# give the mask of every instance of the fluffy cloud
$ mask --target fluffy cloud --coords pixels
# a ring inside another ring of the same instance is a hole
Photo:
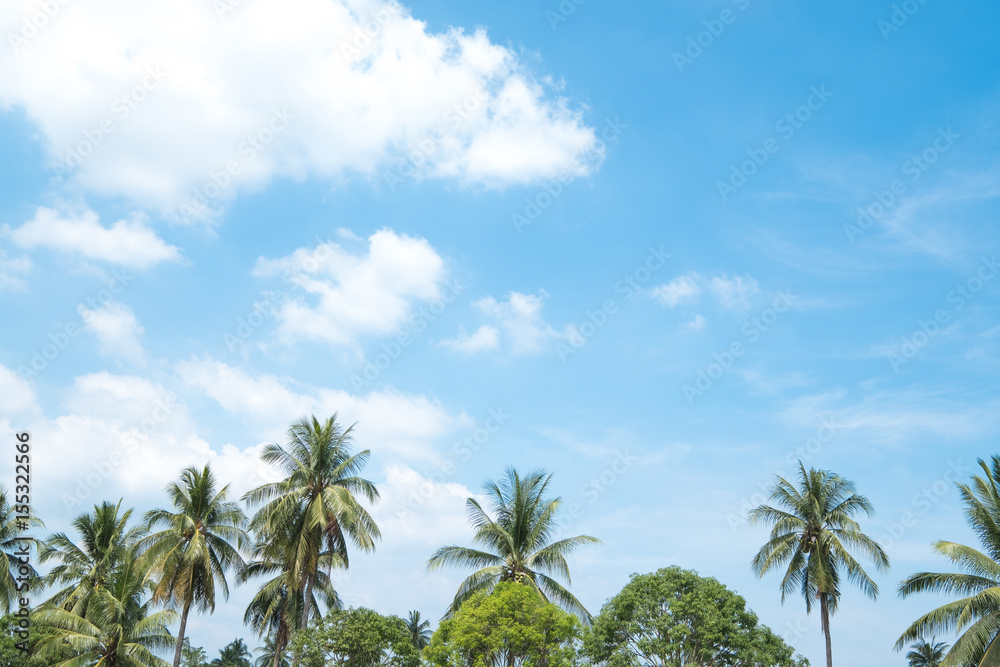
[[[481,325],[472,335],[468,334],[464,327],[459,327],[458,335],[453,339],[442,340],[439,345],[465,353],[473,353],[481,351],[497,349],[499,345],[500,333],[496,327],[488,325]]]
[[[651,288],[650,294],[667,307],[673,308],[682,305],[697,303],[705,290],[713,295],[724,309],[744,309],[749,307],[749,301],[758,291],[758,282],[750,276],[730,277],[726,275],[716,276],[707,279],[695,272],[689,272],[667,283]]]
[[[488,295],[473,304],[483,315],[495,322],[497,326],[483,325],[470,337],[463,327],[455,339],[442,341],[442,345],[467,353],[499,348],[500,340],[505,341],[513,354],[539,353],[547,343],[559,340],[571,340],[578,343],[579,336],[570,325],[560,331],[555,329],[542,318],[542,310],[547,293],[541,289],[537,295],[509,292],[502,301]]]
[[[113,301],[95,310],[91,310],[82,305],[78,308],[87,329],[97,337],[102,353],[107,356],[117,356],[136,364],[142,364],[146,356],[139,340],[144,331],[131,309],[120,303]]]
[[[163,261],[177,261],[180,257],[178,248],[167,244],[151,229],[145,225],[140,216],[130,220],[118,220],[109,228],[102,226],[96,213],[88,210],[78,214],[63,215],[51,208],[39,207],[34,218],[10,233],[12,241],[25,248],[44,247],[129,268],[144,269]]]
[[[702,292],[699,285],[700,277],[695,273],[690,273],[679,277],[668,283],[653,288],[650,293],[662,303],[671,308],[681,304],[696,302]]]
[[[493,186],[588,174],[595,163],[596,135],[547,77],[536,78],[509,47],[492,43],[482,29],[468,34],[457,27],[436,34],[393,0],[259,0],[227,3],[185,0],[154,6],[119,0],[54,5],[57,15],[38,26],[35,0],[16,0],[0,4],[0,30],[11,44],[0,53],[0,105],[21,107],[44,135],[53,163],[72,185],[104,196],[124,196],[145,207],[210,215],[240,189],[259,188],[277,177],[366,175],[392,185],[391,178],[451,178]]]
[[[340,345],[354,343],[362,335],[389,335],[398,331],[413,315],[416,304],[429,302],[440,298],[453,299],[455,290],[444,296],[441,289],[445,276],[444,261],[426,240],[397,234],[389,230],[381,230],[371,235],[367,254],[355,254],[334,243],[322,243],[313,248],[301,248],[283,259],[259,259],[253,273],[259,277],[280,277],[314,298],[288,298],[278,311],[279,334],[284,341],[308,340]]]
[[[451,415],[437,403],[423,396],[416,396],[394,391],[380,391],[358,396],[340,390],[311,387],[292,388],[289,382],[267,374],[253,376],[225,363],[211,360],[183,362],[177,365],[177,372],[186,383],[205,392],[228,412],[248,420],[258,427],[262,439],[281,440],[290,421],[313,414],[321,419],[337,413],[339,421],[345,424],[358,423],[355,433],[356,440],[363,448],[370,448],[407,460],[431,460],[436,458],[434,443],[468,421],[464,416]]]
[[[24,290],[27,286],[23,276],[29,272],[32,267],[32,263],[28,257],[24,256],[16,258],[11,257],[4,249],[0,248],[0,291],[6,290],[17,291]]]

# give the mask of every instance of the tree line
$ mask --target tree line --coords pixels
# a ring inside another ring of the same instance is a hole
[[[291,425],[286,445],[267,444],[260,459],[282,471],[283,479],[256,487],[235,501],[208,466],[187,468],[165,489],[170,505],[137,517],[121,503],[104,502],[72,520],[73,534],[57,533],[44,540],[24,539],[6,495],[0,489],[0,604],[7,615],[0,622],[0,667],[25,664],[14,615],[19,563],[13,552],[29,540],[46,574],[33,573],[33,589],[50,595],[31,612],[30,664],[48,667],[167,667],[169,654],[175,667],[351,667],[564,667],[586,662],[614,667],[726,666],[731,667],[800,667],[809,663],[757,619],[743,599],[717,581],[674,566],[636,576],[593,617],[569,590],[568,554],[601,541],[586,535],[557,539],[560,500],[550,495],[551,474],[508,469],[502,478],[485,483],[486,504],[470,497],[467,508],[474,546],[445,545],[428,559],[428,571],[454,565],[474,571],[462,582],[435,633],[416,610],[406,620],[367,609],[346,609],[331,581],[332,570],[349,568],[351,551],[373,552],[382,534],[366,507],[380,498],[376,486],[361,476],[371,452],[353,452],[353,427],[344,428],[333,415],[324,421],[307,417]],[[797,481],[776,477],[769,502],[750,511],[750,523],[771,526],[770,536],[750,563],[757,577],[780,571],[780,599],[802,594],[808,614],[817,606],[826,645],[826,667],[833,667],[831,617],[838,609],[844,584],[854,584],[874,600],[879,589],[858,559],[869,561],[880,572],[890,567],[884,548],[864,533],[856,517],[873,513],[872,504],[849,480],[827,470],[806,469],[800,462]],[[939,591],[959,598],[918,618],[894,643],[913,667],[1000,666],[1000,456],[994,456],[969,483],[957,483],[968,519],[984,550],[944,541],[934,546],[960,573],[916,573],[899,584],[900,596]],[[255,662],[241,638],[226,646],[212,663],[186,636],[191,613],[214,613],[218,596],[228,600],[230,583],[258,585],[243,620],[263,642]],[[935,633],[962,632],[953,646],[935,641]],[[32,528],[44,527],[38,517],[29,518]]]

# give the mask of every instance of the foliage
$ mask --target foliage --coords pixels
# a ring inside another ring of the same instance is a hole
[[[814,598],[820,600],[821,626],[825,636],[828,667],[833,667],[829,616],[838,609],[843,575],[873,600],[877,597],[878,587],[847,549],[852,548],[871,560],[880,572],[889,568],[889,559],[880,545],[864,533],[852,516],[861,513],[868,515],[874,510],[868,498],[857,494],[853,483],[831,472],[813,469],[807,470],[799,461],[799,483],[797,487],[780,476],[772,488],[770,498],[778,506],[762,505],[750,511],[751,524],[773,524],[769,540],[759,551],[752,562],[753,571],[759,578],[773,570],[786,569],[781,583],[782,603],[790,593],[800,592],[805,598],[807,613],[811,612]]]
[[[938,667],[941,665],[949,645],[940,641],[935,644],[933,636],[930,643],[924,640],[912,644],[906,657],[910,667]]]
[[[40,547],[39,543],[24,534],[27,529],[45,526],[31,511],[27,515],[27,521],[16,518],[23,513],[15,511],[15,505],[9,502],[6,490],[0,485],[0,612],[5,613],[19,608],[18,601],[22,596],[17,593],[21,584],[15,579],[19,576],[20,558],[16,553],[27,547],[31,550]],[[37,574],[29,559],[29,576],[33,579]]]
[[[415,647],[418,651],[426,647],[430,640],[431,635],[430,622],[422,619],[419,611],[414,610],[410,612],[406,622],[408,631],[410,633],[411,639]]]
[[[926,614],[913,623],[897,641],[895,648],[900,651],[909,643],[936,632],[962,632],[941,663],[941,667],[957,667],[972,664],[983,667],[1000,667],[1000,551],[1000,456],[994,455],[989,465],[981,459],[977,462],[984,472],[983,476],[973,476],[970,484],[956,483],[964,504],[967,522],[976,534],[985,552],[956,543],[940,541],[933,546],[936,551],[947,558],[965,573],[917,573],[904,580],[899,587],[900,596],[904,598],[922,591],[962,596]]]
[[[180,667],[209,667],[206,650],[201,647],[192,647],[189,638],[185,636],[183,643]]]
[[[686,665],[711,665],[715,667],[795,667],[808,664],[767,627],[759,624],[757,616],[746,607],[745,600],[712,578],[704,578],[675,566],[644,575],[633,575],[622,591],[604,605],[585,641],[585,653],[595,664],[602,663],[612,667],[682,667]]]
[[[161,667],[168,664],[154,654],[173,646],[174,638],[166,627],[178,617],[173,610],[151,613],[146,582],[146,572],[134,549],[124,551],[122,559],[102,583],[89,593],[84,615],[79,615],[60,607],[47,607],[36,612],[35,619],[38,624],[57,630],[50,638],[39,645],[38,653],[56,667],[76,667],[89,664],[126,665],[130,667]],[[75,658],[52,663],[54,656],[61,654],[63,639],[71,644]]]
[[[581,546],[601,543],[595,537],[579,536],[551,542],[558,529],[555,518],[562,500],[545,498],[552,475],[536,472],[523,477],[514,468],[509,468],[503,480],[486,482],[485,489],[490,499],[492,516],[473,497],[466,500],[469,520],[475,530],[473,541],[487,550],[453,546],[442,547],[429,559],[428,568],[432,571],[448,564],[479,568],[461,584],[449,611],[450,616],[470,597],[480,591],[489,591],[500,582],[518,582],[528,584],[546,601],[550,599],[589,622],[591,617],[580,601],[549,575],[559,576],[570,583],[570,575],[565,556]]]
[[[406,623],[396,616],[383,616],[369,609],[361,608],[345,610],[333,610],[311,627],[295,634],[292,643],[292,650],[297,654],[301,653],[301,664],[306,667],[417,667],[420,663],[420,654],[413,644]]]
[[[191,466],[183,471],[179,481],[169,484],[166,491],[176,511],[157,509],[146,513],[147,528],[164,527],[161,531],[148,536],[139,542],[150,567],[149,576],[158,579],[152,596],[155,602],[174,601],[182,608],[173,667],[179,665],[188,615],[193,604],[200,611],[214,612],[217,585],[226,599],[230,593],[224,572],[245,566],[238,550],[249,546],[249,538],[244,528],[248,520],[239,506],[227,500],[228,486],[217,490],[215,476],[207,465],[201,470]]]
[[[437,667],[567,667],[573,664],[581,625],[576,617],[541,599],[533,587],[522,583],[503,582],[496,585],[492,592],[477,591],[451,617],[442,622],[424,652],[428,662]]]
[[[79,616],[85,616],[92,596],[106,586],[114,572],[124,563],[134,561],[136,543],[144,534],[140,528],[127,526],[133,510],[121,511],[122,500],[115,504],[106,501],[94,507],[93,514],[81,514],[71,523],[80,537],[79,543],[75,543],[64,533],[57,533],[46,540],[40,554],[40,562],[56,561],[58,563],[40,580],[46,587],[53,588],[61,587],[46,601],[45,606],[57,606]]]
[[[370,552],[381,535],[377,525],[355,495],[360,495],[374,503],[379,493],[371,482],[358,476],[370,457],[368,449],[353,455],[350,450],[353,427],[343,429],[334,416],[321,423],[315,418],[301,420],[290,427],[288,449],[273,443],[265,448],[261,456],[263,462],[281,468],[287,476],[282,481],[263,485],[245,495],[244,499],[260,507],[250,524],[257,536],[258,563],[279,564],[287,575],[278,582],[271,580],[267,603],[280,602],[272,611],[258,614],[261,625],[278,625],[289,629],[289,612],[294,611],[303,630],[316,611],[313,605],[313,591],[324,568],[348,567],[347,539],[363,550]]]
[[[29,636],[26,640],[19,634],[22,630],[19,624],[20,618],[11,613],[0,618],[0,667],[49,667],[50,662],[37,656],[29,657],[26,663],[26,656],[35,653],[39,644],[53,636],[56,630],[38,626],[32,618]],[[70,656],[67,646],[61,651],[57,651],[56,660],[61,660]],[[21,649],[25,647],[29,650],[27,654]]]
[[[252,667],[250,659],[252,657],[246,645],[242,639],[238,638],[220,650],[220,656],[210,663],[209,667]]]

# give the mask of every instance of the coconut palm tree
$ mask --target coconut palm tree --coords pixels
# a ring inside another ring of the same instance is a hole
[[[168,663],[156,656],[156,652],[168,650],[174,645],[174,639],[167,628],[178,616],[172,609],[150,614],[150,602],[144,601],[149,591],[145,565],[134,549],[127,549],[103,582],[89,590],[84,616],[62,607],[46,607],[33,613],[33,622],[56,631],[41,643],[36,652],[42,657],[58,656],[67,644],[72,647],[74,657],[50,664],[54,667],[80,667],[87,665],[141,667],[167,667]]]
[[[24,508],[9,504],[6,490],[0,485],[0,610],[4,615],[11,610],[11,602],[18,599],[18,588],[22,584],[16,580],[20,574],[19,570],[22,564],[21,556],[15,553],[25,548],[38,549],[42,546],[40,542],[23,534],[28,530],[45,526],[32,512],[23,513],[15,510]],[[35,559],[28,557],[29,581],[33,581],[37,574],[30,562]],[[25,515],[28,519],[18,519]]]
[[[406,622],[407,628],[414,646],[419,652],[429,644],[432,633],[430,627],[430,622],[426,620],[422,620],[420,612],[415,610],[410,612]]]
[[[283,650],[279,651],[275,642],[274,638],[269,636],[266,640],[264,645],[255,650],[259,655],[254,662],[254,667],[290,667],[291,665]]]
[[[95,506],[92,514],[81,514],[71,523],[81,537],[79,544],[75,543],[64,533],[57,533],[46,540],[39,556],[40,563],[54,561],[58,563],[40,580],[46,588],[59,588],[44,604],[58,607],[82,617],[86,616],[87,607],[92,595],[106,586],[112,575],[120,565],[135,558],[136,543],[145,534],[141,528],[128,526],[133,510],[121,511],[122,500],[115,505],[106,501]]]
[[[1000,667],[1000,489],[1000,455],[994,455],[989,465],[981,459],[977,462],[985,474],[973,476],[970,484],[955,483],[965,506],[965,518],[978,537],[983,550],[946,541],[935,542],[934,549],[964,572],[958,573],[916,573],[900,583],[899,593],[902,598],[921,592],[945,593],[961,597],[922,616],[907,629],[896,643],[895,650],[902,650],[908,643],[935,632],[960,632],[961,636],[956,640],[941,663],[942,667],[957,667],[971,664],[980,667]]]
[[[279,553],[272,554],[272,560],[286,558],[285,565],[303,590],[302,630],[309,623],[313,593],[326,553],[328,565],[348,566],[348,540],[364,551],[372,551],[381,535],[376,523],[357,498],[358,493],[373,504],[379,496],[376,487],[369,481],[358,476],[370,457],[368,449],[353,455],[350,448],[353,426],[346,429],[337,423],[335,415],[321,423],[315,418],[304,418],[290,427],[287,449],[277,444],[268,444],[261,456],[262,461],[280,467],[288,477],[279,482],[263,485],[247,493],[243,499],[254,505],[262,505],[250,523],[259,541]],[[296,525],[296,533],[288,535],[288,525]]]
[[[454,565],[478,568],[460,585],[447,616],[454,613],[468,597],[480,590],[491,590],[498,582],[517,581],[530,585],[546,600],[552,600],[589,623],[592,617],[579,601],[565,588],[549,575],[559,576],[570,583],[570,575],[565,556],[581,546],[601,543],[597,538],[585,535],[550,541],[559,528],[554,520],[562,500],[545,497],[552,476],[541,471],[522,476],[513,468],[507,468],[506,477],[499,481],[488,481],[484,486],[490,500],[489,513],[473,498],[467,499],[466,504],[470,523],[474,529],[473,541],[485,550],[451,545],[440,548],[428,561],[428,570],[433,571],[447,565]]]
[[[215,659],[210,663],[210,667],[251,667],[250,657],[252,657],[247,647],[242,639],[238,638],[220,650],[220,657]]]
[[[782,601],[798,590],[805,598],[807,613],[811,613],[814,600],[819,599],[822,627],[826,643],[827,667],[832,667],[832,646],[830,630],[830,617],[838,608],[843,575],[874,600],[879,588],[847,549],[854,549],[873,562],[878,572],[889,568],[889,559],[880,545],[864,533],[852,517],[860,513],[870,515],[874,508],[867,498],[857,494],[853,483],[834,473],[814,469],[806,470],[800,460],[798,487],[779,476],[772,488],[770,498],[776,506],[762,505],[749,512],[751,525],[774,524],[769,540],[759,551],[752,562],[753,571],[759,578],[776,569],[786,569],[781,584]]]
[[[302,625],[301,620],[304,607],[304,594],[301,581],[290,564],[295,562],[295,548],[297,541],[293,538],[301,531],[301,519],[284,525],[267,543],[259,543],[255,546],[251,560],[239,574],[240,583],[261,576],[268,577],[249,604],[244,617],[244,623],[252,627],[260,636],[274,642],[273,667],[277,667],[290,641],[292,633]],[[319,615],[315,592],[319,592],[327,609],[342,609],[342,603],[326,571],[339,566],[339,555],[323,552],[320,556],[316,582],[309,608],[315,616]]]
[[[924,640],[915,643],[910,646],[910,650],[906,657],[908,661],[909,667],[939,667],[942,663],[948,644],[941,642],[935,643],[933,636],[930,643]]]
[[[228,486],[217,490],[215,477],[207,464],[200,471],[192,466],[181,472],[180,480],[168,484],[166,491],[175,511],[160,509],[149,511],[144,517],[148,531],[160,526],[164,529],[142,539],[139,544],[151,569],[150,575],[159,580],[153,592],[153,602],[175,601],[182,610],[172,667],[179,667],[188,617],[193,604],[200,611],[214,612],[217,585],[226,600],[230,594],[225,574],[230,569],[241,569],[245,565],[239,551],[248,547],[250,541],[245,529],[247,518],[238,504],[227,500]]]

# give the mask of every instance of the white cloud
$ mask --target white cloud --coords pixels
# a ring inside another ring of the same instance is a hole
[[[749,308],[749,298],[758,292],[758,285],[756,280],[749,276],[730,278],[726,276],[715,276],[708,283],[709,290],[713,293],[725,308]]]
[[[539,352],[547,342],[561,339],[574,340],[576,336],[572,327],[566,327],[561,333],[543,320],[541,313],[547,293],[541,289],[537,295],[509,292],[501,302],[490,295],[472,304],[485,315],[496,322],[503,337],[509,345],[513,354],[522,354]]]
[[[705,290],[711,293],[724,309],[744,309],[749,307],[749,299],[758,292],[758,282],[750,276],[730,277],[726,275],[717,275],[707,279],[694,272],[689,272],[669,282],[650,289],[651,295],[663,304],[671,308],[681,305],[697,303]]]
[[[31,260],[26,256],[15,258],[10,256],[4,249],[0,248],[0,291],[8,290],[13,291],[20,291],[26,289],[27,285],[23,276],[31,270],[32,266]]]
[[[123,304],[113,301],[100,308],[92,310],[81,304],[78,309],[87,329],[97,337],[102,353],[107,356],[117,356],[135,364],[144,364],[145,354],[139,339],[144,331],[131,309]]]
[[[145,269],[163,261],[177,261],[180,257],[178,248],[167,244],[137,216],[131,220],[119,220],[107,228],[101,225],[97,214],[88,210],[78,214],[62,215],[55,210],[39,206],[34,218],[11,232],[11,239],[20,246],[28,248],[43,247],[135,269]]]
[[[54,163],[69,162],[71,184],[104,196],[125,196],[143,206],[171,212],[201,192],[208,209],[218,210],[237,190],[264,186],[274,178],[316,175],[337,179],[354,174],[380,178],[397,166],[419,178],[451,178],[493,186],[588,174],[597,162],[595,134],[548,77],[535,77],[512,48],[492,43],[482,29],[469,34],[456,27],[437,34],[392,0],[253,0],[235,6],[194,0],[149,5],[122,0],[101,0],[64,6],[33,37],[0,52],[0,105],[21,107],[42,132]],[[0,4],[0,33],[18,36],[27,17],[37,12],[35,0],[17,0]],[[288,118],[269,127],[276,110]]]
[[[246,419],[259,428],[262,439],[275,440],[282,439],[290,421],[313,414],[322,419],[338,413],[338,421],[348,425],[357,422],[355,435],[358,445],[409,460],[426,460],[436,458],[434,443],[468,421],[464,416],[452,416],[438,403],[426,397],[389,390],[377,391],[360,397],[341,390],[311,387],[291,388],[289,382],[267,374],[253,376],[225,363],[209,360],[181,362],[176,371],[188,385],[199,388],[215,400],[226,411]]]
[[[700,331],[704,329],[707,323],[706,317],[698,313],[693,319],[684,325],[684,329],[691,331]]]
[[[473,334],[469,335],[464,328],[460,326],[457,338],[440,341],[440,345],[465,353],[473,353],[481,351],[497,349],[499,345],[500,332],[496,327],[488,325],[481,325]]]
[[[665,305],[672,308],[678,305],[696,302],[701,294],[700,277],[695,273],[690,273],[678,277],[668,283],[654,287],[651,291],[652,295]]]
[[[341,345],[354,343],[362,335],[390,335],[398,331],[412,316],[416,306],[442,297],[441,287],[445,277],[444,261],[426,240],[397,234],[390,230],[380,230],[370,237],[367,255],[354,254],[335,243],[322,243],[313,248],[301,248],[281,259],[259,259],[253,273],[261,277],[280,276],[315,299],[293,298],[286,300],[277,313],[279,334],[284,341],[309,340]]]

